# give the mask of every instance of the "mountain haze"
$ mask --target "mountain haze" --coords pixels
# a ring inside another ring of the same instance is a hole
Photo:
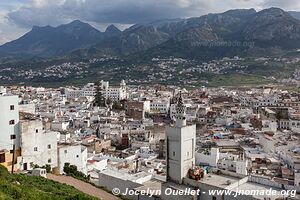
[[[67,24],[56,27],[47,26],[43,27],[34,26],[31,31],[27,33],[23,36],[16,40],[5,44],[0,47],[0,51],[5,52],[11,54],[23,54],[43,56],[61,56],[75,49],[82,48],[86,47],[95,43],[103,38],[104,34],[99,31],[88,24],[77,20]]]
[[[297,12],[286,12],[278,8],[271,8],[257,12],[253,9],[244,9],[230,10],[226,12],[218,14],[212,14],[186,19],[173,19],[161,20],[150,23],[137,24],[123,31],[121,31],[113,25],[109,26],[105,32],[101,32],[86,23],[81,22],[77,20],[68,24],[63,25],[56,27],[35,27],[29,32],[17,40],[5,44],[0,47],[0,54],[5,56],[17,54],[32,55],[44,57],[60,56],[85,57],[120,56],[148,57],[159,56],[176,56],[200,59],[209,59],[217,57],[237,55],[241,54],[246,55],[264,52],[270,53],[275,49],[282,51],[300,48],[300,22],[297,18]]]
[[[300,20],[300,12],[294,11],[289,11],[288,13],[293,17],[299,20]]]

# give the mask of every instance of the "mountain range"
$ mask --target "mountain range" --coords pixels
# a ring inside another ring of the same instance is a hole
[[[176,56],[204,60],[219,57],[238,55],[256,55],[277,53],[288,50],[300,49],[300,13],[296,12],[287,12],[278,8],[270,8],[258,12],[253,9],[244,9],[230,10],[226,12],[218,14],[210,14],[199,17],[184,19],[161,20],[149,23],[139,24],[134,25],[123,31],[112,25],[107,28],[105,32],[100,31],[88,24],[77,20],[70,23],[54,27],[49,26],[41,27],[34,26],[30,31],[18,39],[0,46],[0,56],[5,57],[23,56],[48,58],[55,57],[74,57],[78,58],[87,57],[119,56],[132,58],[136,59],[141,58],[152,58],[156,56]]]

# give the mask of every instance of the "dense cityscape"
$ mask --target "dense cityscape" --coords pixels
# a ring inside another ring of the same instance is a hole
[[[291,191],[300,191],[300,156],[299,132],[300,128],[300,94],[271,87],[211,88],[202,87],[198,89],[190,90],[176,86],[129,86],[124,79],[119,85],[111,86],[106,80],[87,84],[82,87],[70,87],[50,88],[23,86],[0,87],[0,110],[6,114],[0,116],[1,135],[0,144],[3,149],[0,154],[0,163],[10,171],[20,171],[47,177],[46,171],[57,175],[47,175],[56,180],[58,174],[64,174],[88,181],[109,191],[118,188],[120,193],[125,193],[127,189],[137,191],[147,190],[152,191],[165,190],[170,187],[173,191],[197,188],[201,190],[201,198],[211,199],[207,191],[220,189],[225,190],[247,189],[266,190],[271,188],[278,193],[270,199],[284,198],[279,191],[285,188]],[[265,199],[267,195],[248,195],[250,199]],[[163,193],[148,198],[174,198]],[[140,195],[129,195],[124,197],[132,199],[145,198]],[[285,194],[285,197],[296,198],[295,193]],[[76,172],[70,172],[70,165]],[[237,199],[246,197],[241,194]],[[223,195],[212,195],[216,198]],[[14,155],[15,162],[11,162]],[[181,195],[178,199],[184,199]]]

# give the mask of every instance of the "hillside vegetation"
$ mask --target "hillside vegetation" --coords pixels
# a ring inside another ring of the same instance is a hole
[[[4,199],[7,200],[19,199],[22,200],[62,200],[67,199],[88,200],[97,199],[80,192],[74,188],[70,186],[63,184],[58,183],[54,181],[46,179],[41,177],[29,176],[22,174],[10,174],[4,167],[0,165],[0,200]]]

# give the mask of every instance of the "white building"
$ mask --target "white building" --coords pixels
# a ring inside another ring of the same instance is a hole
[[[252,101],[252,105],[256,108],[261,107],[273,107],[278,106],[279,100],[278,96],[274,95],[267,95],[263,96],[260,96],[256,99]]]
[[[167,114],[169,112],[170,108],[170,101],[168,100],[160,100],[157,99],[153,100],[150,104],[150,112],[154,113],[158,113]]]
[[[149,183],[153,176],[151,173],[145,172],[131,173],[131,174],[124,170],[108,169],[106,169],[99,173],[99,180],[98,185],[106,188],[109,190],[114,190],[112,189],[117,188],[119,189],[121,193],[125,193],[128,190],[134,190],[137,188],[141,187],[145,184]],[[138,195],[133,195],[127,194],[129,195],[125,195],[126,198],[134,200],[139,200],[143,199],[143,197],[146,199],[153,199],[145,195],[145,196],[141,197],[143,196],[139,197]]]
[[[182,178],[186,177],[189,169],[195,166],[195,157],[196,135],[196,125],[187,125],[186,120],[186,109],[183,103],[181,95],[176,108],[177,113],[176,118],[176,126],[170,126],[166,128],[167,148],[167,160],[168,170],[167,179],[178,183],[182,183]]]
[[[82,89],[82,91],[81,96],[85,97],[90,96],[95,96],[96,92],[96,88],[95,90],[96,87],[94,83],[89,83],[85,85]]]
[[[289,129],[290,127],[290,121],[287,119],[280,119],[279,124],[279,128],[282,129]]]
[[[170,107],[170,117],[172,120],[176,120],[176,113],[177,115],[176,108],[176,104],[171,104]]]
[[[100,86],[102,94],[105,98],[109,98],[115,101],[124,100],[122,99],[127,99],[127,95],[126,84],[124,80],[122,80],[120,84],[120,86],[109,86],[109,82],[102,81],[100,82]],[[90,96],[95,96],[96,94],[96,85],[93,83],[89,83],[83,87],[81,96],[85,97]]]
[[[211,148],[210,151],[206,150],[200,152],[196,152],[195,157],[197,166],[198,165],[208,165],[213,167],[217,167],[218,160],[220,159],[220,155],[219,148]]]
[[[291,116],[289,120],[289,129],[293,131],[294,132],[300,132],[300,120],[299,116]]]
[[[237,174],[248,175],[248,172],[249,164],[248,160],[240,160],[236,161],[236,172]]]
[[[231,125],[233,121],[232,117],[226,116],[220,116],[222,117],[218,117],[214,120],[216,120],[216,124],[226,126]]]
[[[4,95],[7,94],[7,91],[5,87],[4,86],[0,86],[0,95]]]
[[[51,129],[55,131],[66,131],[69,126],[69,122],[67,121],[53,121],[51,125]]]
[[[19,100],[18,96],[16,96],[0,95],[0,149],[4,149],[11,150],[13,149],[13,144],[17,145],[16,146],[16,150],[20,148],[20,144],[19,123],[19,106],[18,104]]]
[[[37,98],[44,98],[50,95],[49,91],[48,91],[44,88],[42,87],[38,87],[40,88],[36,88],[36,94]]]
[[[240,156],[227,153],[221,153],[219,148],[211,148],[210,150],[206,149],[196,152],[196,165],[207,165],[213,167],[214,167],[225,170],[236,172],[238,174],[248,175],[248,166],[249,164],[247,160],[240,159]]]
[[[25,102],[24,101],[20,103],[19,106],[19,111],[22,112],[31,114],[35,114],[35,105],[36,104],[32,103]]]
[[[82,90],[76,89],[66,88],[65,90],[65,94],[68,99],[73,99],[81,97],[81,96],[83,92]]]
[[[90,174],[94,171],[99,172],[100,172],[106,169],[108,165],[108,159],[101,159],[100,157],[98,160],[96,156],[96,158],[92,157],[93,158],[89,158],[88,161],[87,166],[89,175]],[[99,174],[97,172],[97,175],[96,176]],[[97,178],[98,178],[98,177],[94,177]]]
[[[76,166],[78,171],[80,171],[85,174],[87,174],[87,148],[81,145],[62,145],[58,147],[58,163],[60,175],[64,173],[63,169],[66,162]]]
[[[103,95],[107,98],[109,98],[113,100],[117,101],[125,99],[127,99],[127,97],[126,84],[124,80],[122,80],[119,87],[115,86],[116,87],[111,87],[111,86],[106,88],[106,89],[103,90]]]
[[[17,157],[17,162],[20,169],[24,170],[28,170],[32,169],[36,165],[41,166],[50,165],[52,168],[57,167],[57,132],[49,131],[44,131],[42,121],[38,120],[22,120],[20,123],[21,145],[21,156]]]
[[[269,131],[276,132],[277,130],[277,126],[278,126],[276,121],[274,120],[262,120],[262,131],[266,131],[265,132]]]

